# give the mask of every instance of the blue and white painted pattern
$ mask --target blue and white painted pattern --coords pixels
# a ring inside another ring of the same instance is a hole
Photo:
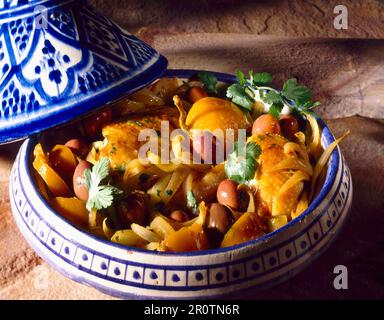
[[[166,70],[167,61],[148,45],[122,29],[87,5],[82,0],[36,1],[0,1],[0,96],[2,100],[0,106],[0,143],[12,141],[69,121],[150,83]],[[36,7],[45,9],[41,11],[35,11]]]
[[[74,280],[84,282],[112,295],[125,298],[205,298],[230,295],[249,289],[257,289],[276,284],[295,274],[323,250],[332,241],[344,222],[351,205],[352,197],[352,183],[349,170],[338,148],[333,154],[327,176],[325,193],[320,194],[321,199],[315,200],[315,206],[287,226],[263,238],[231,248],[215,250],[208,252],[176,254],[149,252],[122,246],[98,239],[73,227],[58,215],[49,209],[36,190],[30,177],[28,158],[36,141],[30,140],[24,143],[14,165],[10,188],[10,195],[14,216],[20,229],[33,248],[53,266]]]

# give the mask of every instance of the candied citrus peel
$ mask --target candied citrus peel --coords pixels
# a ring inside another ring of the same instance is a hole
[[[72,222],[84,226],[88,226],[88,218],[89,214],[84,202],[74,197],[73,198],[57,197],[51,201],[52,207],[67,219]]]
[[[213,97],[206,97],[195,102],[186,117],[185,124],[192,130],[206,130],[213,131],[217,129],[225,130],[228,129],[234,129],[236,133],[236,129],[245,129],[249,126],[245,114],[236,105],[229,101],[224,99]]]
[[[199,206],[200,213],[196,221],[192,225],[185,227],[183,227],[177,231],[170,234],[165,240],[165,245],[168,250],[174,252],[188,252],[208,249],[208,240],[203,227],[206,219],[207,209],[203,201]]]
[[[263,235],[264,235],[267,230],[265,225],[260,217],[256,213],[250,212],[246,212],[238,219],[226,233],[220,247],[227,247],[235,245],[258,238]]]
[[[55,145],[49,153],[49,162],[52,166],[52,167],[59,175],[61,177],[69,184],[72,182],[73,175],[77,165],[77,161],[75,156],[69,148],[63,145]]]
[[[34,150],[34,154],[35,158],[33,162],[33,166],[39,174],[46,184],[48,188],[54,197],[60,197],[58,196],[66,197],[71,197],[71,192],[68,186],[64,180],[60,177],[50,165],[49,161],[46,156],[41,145],[42,144],[37,144]]]

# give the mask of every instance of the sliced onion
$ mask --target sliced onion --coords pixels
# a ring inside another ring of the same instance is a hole
[[[150,228],[163,239],[167,238],[169,235],[175,232],[174,228],[163,218],[160,216],[156,216],[152,221],[150,224]]]
[[[152,204],[156,204],[162,201],[162,194],[169,182],[171,178],[172,175],[173,174],[169,173],[159,179],[147,192],[147,193],[150,197]]]
[[[313,116],[309,115],[307,115],[307,119],[310,124],[312,133],[311,140],[308,146],[308,153],[312,154],[317,158],[319,154],[321,151],[321,134],[319,126],[317,121]]]
[[[240,184],[237,189],[238,191],[242,190],[246,191],[249,197],[248,207],[247,208],[246,212],[256,212],[256,208],[254,196],[253,192],[252,192],[248,186],[244,184]]]
[[[166,205],[176,193],[179,189],[183,183],[189,172],[189,171],[182,167],[179,167],[173,172],[168,184],[161,194],[162,200]]]
[[[197,218],[197,217],[194,218],[190,220],[183,222],[179,222],[169,218],[157,211],[152,211],[154,212],[152,214],[155,219],[158,215],[160,217],[170,224],[173,228],[176,231],[184,227],[186,227],[190,226],[196,222]]]
[[[167,173],[169,173],[175,171],[179,166],[179,165],[171,163],[169,164],[165,164],[161,163],[161,158],[160,156],[153,153],[154,152],[149,151],[147,154],[148,159],[152,164],[156,166],[161,170]]]
[[[307,191],[304,191],[297,205],[296,211],[291,214],[292,219],[294,219],[302,213],[308,208],[309,203],[308,199],[308,195]]]
[[[295,132],[295,136],[300,144],[305,145],[306,143],[306,138],[305,134],[301,131],[300,131],[296,133]]]
[[[290,157],[280,162],[271,169],[267,171],[266,172],[266,173],[270,173],[283,170],[300,170],[309,175],[310,177],[313,173],[313,169],[309,162],[305,163],[301,160],[297,158],[293,157]]]
[[[296,185],[304,181],[309,181],[310,179],[309,175],[301,171],[296,171],[283,185],[279,191],[276,197],[278,198],[280,196]]]
[[[268,220],[268,225],[270,232],[274,231],[280,228],[286,224],[288,223],[288,219],[286,215],[277,215],[279,216],[274,216]]]
[[[102,229],[106,238],[109,239],[114,235],[115,231],[115,230],[110,227],[110,225],[109,218],[105,218],[103,221],[102,225]]]
[[[173,98],[174,103],[177,108],[178,109],[180,114],[179,119],[179,125],[181,129],[188,131],[188,127],[186,126],[185,122],[187,115],[186,111],[183,105],[182,101],[178,95],[175,95]]]
[[[90,228],[96,228],[102,226],[103,222],[103,217],[99,211],[95,209],[92,209],[89,213],[88,220],[88,224]]]
[[[155,233],[151,231],[144,227],[134,223],[131,226],[132,231],[138,235],[141,238],[149,242],[157,242],[161,241],[160,237]]]
[[[293,153],[297,153],[300,157],[302,159],[307,162],[309,162],[309,158],[307,150],[305,149],[303,145],[300,145],[296,143],[292,142],[286,142],[284,146],[284,153],[288,155]]]
[[[350,132],[349,129],[346,133],[336,140],[329,145],[324,151],[318,161],[314,169],[314,171],[311,183],[311,191],[309,196],[309,200],[311,201],[314,195],[316,184],[318,180],[320,173],[322,172],[326,165],[333,151],[336,147]]]

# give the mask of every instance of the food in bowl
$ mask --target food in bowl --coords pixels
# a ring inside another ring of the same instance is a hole
[[[214,75],[208,72],[201,72],[186,81],[175,78],[163,78],[117,103],[65,129],[55,137],[47,135],[35,146],[33,165],[36,172],[36,182],[41,194],[51,207],[74,224],[108,240],[129,246],[159,251],[182,252],[212,249],[231,246],[256,239],[283,226],[303,213],[313,199],[322,183],[327,162],[333,150],[345,135],[323,150],[320,139],[321,130],[311,109],[318,104],[311,100],[310,90],[293,79],[287,80],[280,92],[269,86],[272,78],[268,73],[250,73],[248,78],[239,71],[237,75],[238,82],[230,85],[218,84]]]

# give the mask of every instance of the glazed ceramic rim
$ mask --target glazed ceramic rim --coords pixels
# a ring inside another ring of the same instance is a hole
[[[118,249],[128,250],[142,254],[166,256],[199,256],[217,254],[223,253],[255,245],[261,242],[265,242],[278,236],[282,233],[305,220],[321,203],[324,200],[334,184],[337,175],[340,159],[340,150],[338,146],[333,152],[329,160],[328,167],[324,183],[320,191],[304,212],[300,215],[282,227],[274,231],[264,235],[254,240],[249,241],[233,246],[222,248],[189,252],[169,252],[153,251],[124,245],[103,239],[89,232],[78,227],[70,222],[57,212],[53,210],[42,196],[38,190],[31,171],[32,162],[30,161],[32,154],[32,149],[38,141],[38,137],[34,137],[27,140],[27,144],[25,152],[27,156],[22,160],[28,174],[27,177],[29,183],[34,186],[35,194],[39,199],[52,214],[68,227],[92,239],[105,245],[114,247]],[[169,69],[164,73],[163,77],[171,77],[188,78],[197,73],[205,70],[181,69]],[[335,141],[335,139],[329,128],[319,116],[315,116],[322,130],[322,142],[326,147],[330,144]],[[234,75],[206,70],[216,76],[220,82],[228,83],[232,83],[236,81],[236,77]]]

